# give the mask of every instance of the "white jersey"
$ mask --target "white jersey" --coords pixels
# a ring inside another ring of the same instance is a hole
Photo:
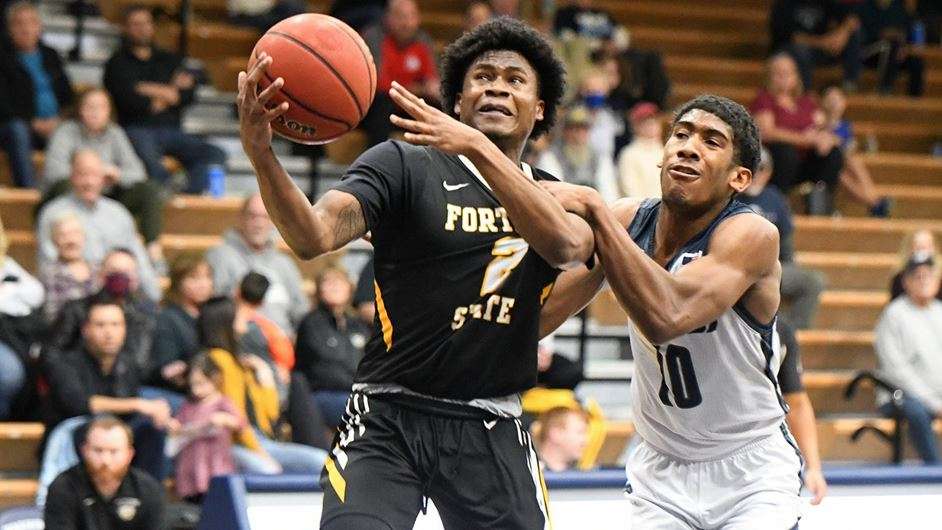
[[[654,345],[632,324],[629,333],[635,366],[632,389],[636,430],[650,447],[669,456],[686,461],[716,460],[732,453],[754,441],[780,431],[787,408],[778,387],[777,374],[783,356],[774,324],[764,325],[757,322],[738,304],[708,325],[671,340],[669,344]],[[707,228],[684,246],[668,263],[666,268],[674,275],[687,264],[707,254],[711,235],[722,221],[733,215],[756,213],[748,206],[732,201]],[[653,254],[654,236],[660,200],[651,199],[643,202],[629,228],[629,235],[649,256]]]

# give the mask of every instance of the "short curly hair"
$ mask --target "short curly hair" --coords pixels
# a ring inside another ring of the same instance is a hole
[[[553,128],[566,85],[566,68],[555,54],[551,45],[539,32],[523,23],[508,17],[497,17],[462,35],[444,50],[441,61],[441,92],[443,109],[454,116],[454,107],[457,96],[462,91],[465,75],[472,64],[482,55],[490,51],[508,50],[519,53],[529,62],[538,75],[538,93],[545,106],[543,119],[535,123],[531,137],[537,137]]]
[[[698,109],[715,115],[731,127],[733,135],[734,156],[737,164],[755,173],[759,164],[761,153],[761,143],[759,130],[754,120],[748,111],[740,104],[727,98],[709,94],[697,96],[697,97],[683,104],[675,111],[672,124],[672,129],[679,119],[692,110]]]

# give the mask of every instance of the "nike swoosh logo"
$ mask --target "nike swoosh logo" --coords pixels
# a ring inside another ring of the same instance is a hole
[[[469,183],[464,183],[452,185],[447,183],[443,181],[443,186],[446,191],[455,191],[463,188],[469,185]]]
[[[484,421],[484,424],[487,429],[490,430],[496,425],[497,421],[498,420],[493,420],[489,422],[488,421]]]

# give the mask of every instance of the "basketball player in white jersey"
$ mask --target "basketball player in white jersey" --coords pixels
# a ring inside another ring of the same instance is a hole
[[[735,195],[748,187],[760,157],[758,128],[744,107],[723,97],[701,96],[683,105],[676,113],[661,165],[662,200],[619,201],[610,209],[593,189],[559,183],[545,184],[566,209],[586,219],[594,231],[599,266],[574,270],[561,276],[543,312],[541,332],[549,332],[590,301],[606,279],[631,321],[629,334],[635,365],[632,391],[637,432],[642,441],[630,457],[627,468],[634,529],[793,529],[798,524],[801,458],[784,422],[785,406],[775,379],[781,357],[775,326],[781,270],[778,260],[778,233],[774,226],[748,207],[735,201]]]

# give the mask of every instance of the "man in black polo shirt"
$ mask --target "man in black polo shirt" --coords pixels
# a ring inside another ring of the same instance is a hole
[[[74,440],[83,440],[82,428],[87,422],[89,415],[107,413],[117,415],[129,424],[136,437],[134,464],[159,479],[163,478],[163,449],[165,438],[163,430],[170,417],[170,407],[165,400],[149,400],[138,398],[138,384],[137,373],[126,361],[121,353],[126,331],[124,312],[120,303],[103,294],[90,299],[82,327],[82,349],[47,358],[43,368],[50,388],[44,415],[48,436],[40,474],[40,492],[37,499],[41,504],[45,488],[59,472],[75,463]]]
[[[44,512],[45,528],[60,530],[155,530],[163,528],[164,510],[164,497],[161,485],[144,472],[131,468],[130,463],[134,454],[132,430],[114,416],[106,415],[90,422],[81,451],[84,462],[74,466],[58,476],[51,486]]]

